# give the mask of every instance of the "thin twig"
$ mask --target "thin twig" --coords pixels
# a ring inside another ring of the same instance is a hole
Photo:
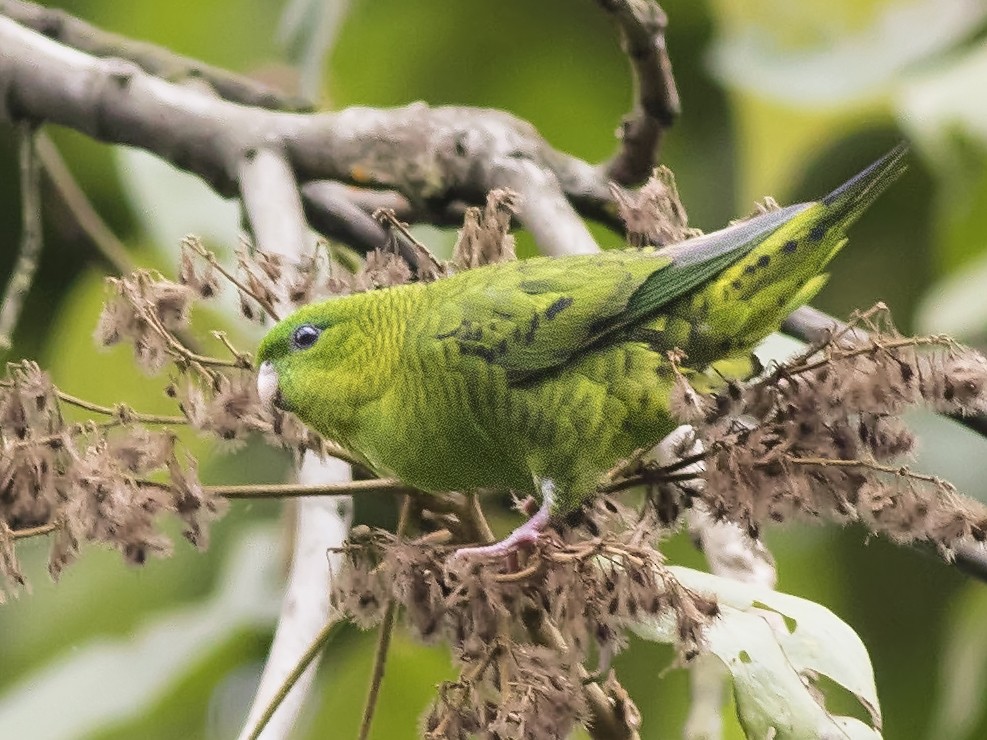
[[[40,187],[40,167],[35,144],[35,125],[27,120],[18,124],[20,143],[19,160],[22,207],[22,229],[20,250],[0,306],[0,350],[9,349],[12,344],[13,333],[17,324],[27,295],[31,288],[38,265],[42,247],[42,207]]]
[[[495,541],[495,536],[483,512],[479,497],[476,494],[468,496],[468,517],[472,524],[476,532],[481,543],[491,543]]]
[[[648,469],[644,472],[604,483],[597,489],[600,494],[616,493],[640,485],[662,483],[671,483],[692,481],[702,478],[702,472],[665,473],[663,469],[653,471]],[[709,454],[705,454],[699,459],[705,459]]]
[[[334,628],[342,622],[333,621],[327,623],[321,630],[295,666],[285,679],[278,691],[274,695],[248,736],[248,740],[257,740],[269,721],[308,667],[324,648],[336,630]]]
[[[441,275],[444,271],[442,265],[434,256],[429,249],[412,235],[407,225],[398,219],[392,210],[384,208],[373,212],[373,218],[382,225],[389,229],[398,253],[414,270],[416,274],[429,273]]]
[[[16,530],[10,530],[10,533],[14,540],[24,539],[47,534],[54,532],[59,527],[55,522],[50,522],[45,524],[33,527]]]
[[[153,414],[137,412],[122,404],[111,407],[98,404],[82,399],[59,390],[55,393],[59,400],[70,405],[95,413],[145,424],[180,425],[189,423],[187,418],[183,416]]]
[[[259,295],[247,286],[223,266],[213,253],[205,248],[198,239],[186,237],[182,242],[182,246],[188,248],[204,259],[226,279],[240,291],[257,302],[268,315],[275,321],[280,321],[279,317],[273,305],[263,296]]]
[[[890,466],[867,460],[857,459],[828,458],[814,457],[801,457],[788,454],[784,454],[780,457],[787,463],[800,466],[825,467],[861,468],[899,477],[933,484],[937,486],[950,485],[938,476],[914,472],[906,466]],[[755,465],[769,466],[775,463],[755,463]]]
[[[397,609],[397,602],[396,598],[390,598],[381,625],[375,653],[373,670],[358,735],[358,740],[366,740],[369,735],[386,666],[386,661],[394,626]],[[409,525],[412,503],[412,496],[406,495],[403,501],[395,536],[400,540],[404,536]]]
[[[398,493],[402,494],[428,496],[395,478],[384,478],[342,483],[333,483],[317,485],[305,484],[257,484],[204,486],[204,491],[212,495],[232,499],[292,498],[318,496],[371,495],[379,493]]]
[[[51,140],[43,130],[36,135],[37,151],[46,176],[65,207],[65,211],[73,218],[78,228],[117,274],[124,275],[129,274],[135,270],[137,266],[130,256],[126,247],[101,218],[69,169],[55,144]]]
[[[215,330],[211,332],[212,336],[222,343],[227,350],[233,355],[237,364],[244,369],[251,369],[253,365],[252,359],[250,354],[241,352],[235,347],[229,339],[227,333],[224,331]]]
[[[796,365],[785,364],[780,371],[789,376],[806,373],[824,366],[833,361],[838,361],[873,353],[907,347],[934,346],[950,347],[956,345],[955,341],[944,335],[934,335],[921,337],[906,337],[898,339],[877,341],[872,342],[866,345],[847,350],[836,348],[827,352],[825,357],[817,360]],[[777,380],[778,372],[769,377],[765,382],[773,382]]]

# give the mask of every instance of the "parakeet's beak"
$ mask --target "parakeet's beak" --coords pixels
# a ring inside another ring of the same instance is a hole
[[[273,364],[269,361],[264,361],[259,368],[257,383],[258,394],[262,404],[267,407],[273,408],[276,402],[278,394],[278,376]]]

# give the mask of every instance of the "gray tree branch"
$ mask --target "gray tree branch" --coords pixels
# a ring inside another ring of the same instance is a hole
[[[384,246],[387,238],[386,230],[370,215],[383,207],[401,213],[405,221],[410,216],[410,203],[400,195],[391,191],[360,191],[331,180],[314,180],[302,186],[301,195],[305,213],[313,228],[331,239],[335,239],[364,251],[370,251]],[[358,203],[352,193],[361,193],[367,197]]]
[[[296,260],[307,251],[307,228],[298,186],[289,163],[283,153],[269,148],[246,150],[238,168],[241,200],[257,247],[268,252],[283,254]]]
[[[95,57],[125,59],[133,62],[147,73],[169,80],[199,79],[205,81],[221,98],[246,105],[279,110],[311,110],[312,104],[308,101],[286,95],[259,82],[178,54],[158,46],[104,31],[61,10],[48,8],[22,0],[0,0],[0,14],[8,17],[20,24],[65,45]]]
[[[325,555],[339,547],[348,535],[352,514],[352,498],[307,497],[294,504],[295,515],[292,560],[276,631],[260,683],[241,735],[276,740],[289,736],[311,690],[319,660],[315,656],[284,696],[282,690],[286,677],[292,674],[314,638],[340,617],[330,606],[327,585],[341,565],[341,555]],[[241,199],[256,246],[267,252],[279,254],[296,261],[306,253],[309,239],[299,188],[292,169],[284,153],[273,146],[244,150],[237,168]],[[351,467],[339,460],[321,460],[308,452],[299,471],[299,481],[310,484],[341,483],[352,479]],[[259,734],[253,732],[275,696],[282,700]]]
[[[97,58],[65,46],[0,15],[0,91],[7,107],[0,115],[51,122],[67,126],[104,142],[141,147],[184,169],[197,174],[224,196],[239,192],[240,164],[248,153],[265,149],[282,152],[298,181],[331,180],[358,186],[398,191],[418,214],[435,213],[434,203],[461,201],[480,204],[489,190],[509,186],[526,196],[519,213],[520,222],[533,231],[546,252],[558,254],[570,239],[583,252],[593,243],[576,210],[616,224],[616,211],[605,179],[590,164],[551,149],[531,125],[502,111],[454,106],[430,107],[420,103],[387,110],[357,107],[331,113],[286,113],[231,103],[192,86],[173,83],[152,75],[127,60]],[[544,222],[548,217],[560,219],[556,224]]]
[[[621,33],[622,46],[631,63],[635,89],[635,109],[623,119],[618,133],[621,141],[620,148],[605,168],[607,177],[623,185],[635,185],[645,182],[657,161],[657,156],[665,130],[671,126],[681,113],[681,106],[666,45],[665,34],[668,18],[660,6],[649,0],[598,0],[599,4],[612,15]]]

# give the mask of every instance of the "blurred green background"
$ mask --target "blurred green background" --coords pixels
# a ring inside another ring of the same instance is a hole
[[[983,348],[987,341],[987,10],[980,0],[670,0],[668,41],[684,113],[667,137],[661,160],[673,169],[693,224],[709,231],[750,210],[754,200],[770,193],[783,202],[818,196],[904,138],[914,143],[910,172],[853,228],[851,246],[839,256],[817,306],[841,316],[884,300],[904,330],[947,332]],[[214,528],[213,545],[205,555],[177,542],[175,557],[130,570],[114,554],[88,549],[55,586],[45,574],[46,543],[34,540],[18,546],[34,589],[0,607],[0,736],[33,738],[226,738],[235,735],[270,639],[284,559],[282,504],[237,504]],[[281,3],[205,0],[196,4],[78,0],[60,5],[97,25],[245,73],[292,80],[291,63],[319,82],[322,106],[397,105],[416,100],[503,108],[533,122],[551,144],[595,162],[615,148],[613,131],[632,100],[630,76],[613,27],[593,1],[353,0],[344,7],[297,0],[303,32],[286,46],[275,34],[285,10]],[[779,566],[779,589],[825,604],[856,629],[871,652],[889,738],[987,738],[987,588],[929,556],[868,537],[861,528],[795,526],[766,532]],[[9,358],[37,357],[67,391],[104,403],[126,400],[142,410],[167,410],[161,380],[141,377],[124,350],[97,354],[90,339],[102,295],[103,263],[57,209],[48,208],[43,264]],[[236,205],[218,202],[144,155],[105,147],[70,131],[50,131],[97,209],[141,262],[173,272],[179,237],[193,231],[219,247],[236,244]],[[370,668],[374,636],[345,627],[333,643],[320,670],[318,691],[299,737],[354,737]],[[393,647],[373,736],[411,738],[436,682],[452,676],[444,648],[423,648],[401,633]],[[644,738],[677,737],[686,712],[686,675],[670,666],[671,650],[636,642],[616,660],[617,671],[645,716]],[[944,475],[969,494],[987,501],[987,443],[945,420],[916,416],[922,442],[917,466]],[[18,244],[19,201],[13,131],[0,130],[0,278],[6,278]],[[228,482],[271,480],[282,474],[285,461],[273,452],[226,455],[203,448],[205,479]],[[357,518],[385,524],[395,519],[391,501],[359,502]],[[671,561],[699,566],[701,559],[681,535],[666,545]],[[451,235],[432,231],[423,238],[448,245]],[[620,237],[602,232],[604,244],[617,245]],[[742,736],[733,722],[726,736]]]

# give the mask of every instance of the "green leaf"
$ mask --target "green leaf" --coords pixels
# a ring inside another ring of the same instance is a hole
[[[738,716],[747,736],[753,738],[880,738],[881,717],[872,668],[864,645],[854,631],[825,607],[803,599],[682,567],[669,568],[678,580],[690,589],[715,596],[722,612],[706,632],[706,649],[722,661],[732,676]],[[870,717],[873,727],[855,718],[831,714],[819,698],[827,687],[821,676],[852,694]],[[675,642],[678,636],[671,618],[640,624],[633,629],[641,638],[661,642]]]

